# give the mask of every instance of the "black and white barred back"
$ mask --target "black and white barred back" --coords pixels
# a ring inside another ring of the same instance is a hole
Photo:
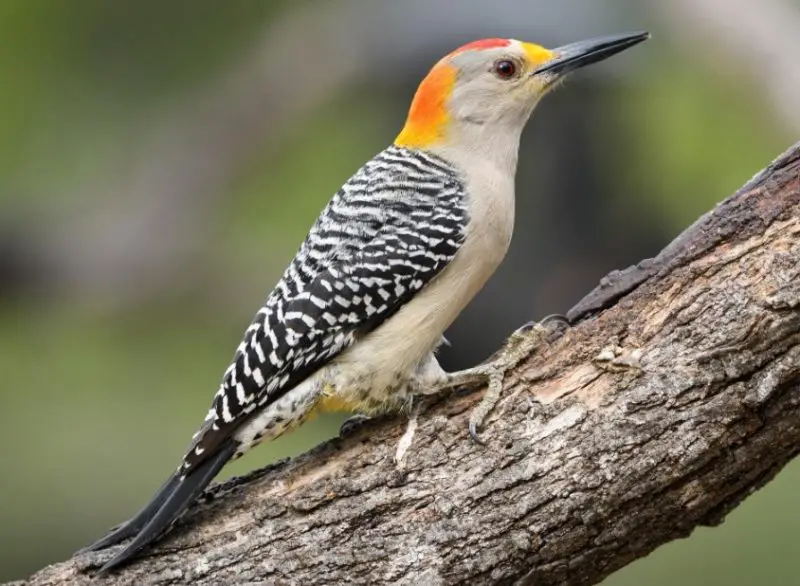
[[[253,413],[271,403],[390,317],[447,266],[462,244],[468,219],[464,184],[456,169],[442,159],[429,153],[391,146],[366,164],[339,190],[319,216],[289,267],[247,330],[225,375],[202,428],[198,431],[178,473],[184,475],[208,457]]]

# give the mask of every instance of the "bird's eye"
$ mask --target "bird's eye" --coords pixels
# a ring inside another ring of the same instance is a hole
[[[505,59],[497,61],[494,65],[494,72],[499,78],[504,79],[510,79],[516,74],[517,70],[516,64],[510,60]]]

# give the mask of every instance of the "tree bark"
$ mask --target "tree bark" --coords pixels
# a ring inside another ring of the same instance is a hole
[[[696,526],[720,524],[730,510],[776,475],[800,450],[800,142],[740,190],[692,225],[657,257],[611,275],[569,313],[574,326],[525,360],[507,377],[503,397],[486,424],[484,447],[468,440],[466,417],[482,393],[456,394],[430,402],[419,416],[411,446],[400,465],[394,461],[395,448],[407,424],[402,416],[367,423],[347,437],[331,440],[302,456],[212,488],[157,547],[125,569],[104,579],[107,584],[377,584],[593,584],[666,542],[689,535]],[[96,552],[47,567],[26,582],[31,585],[88,584],[110,552]]]

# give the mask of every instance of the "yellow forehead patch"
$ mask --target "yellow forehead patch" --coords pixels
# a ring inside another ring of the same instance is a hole
[[[539,66],[556,57],[556,53],[546,48],[536,44],[523,42],[521,44],[530,63],[535,66]]]

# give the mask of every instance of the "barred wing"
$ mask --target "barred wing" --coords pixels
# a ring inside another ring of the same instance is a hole
[[[182,470],[184,474],[204,460],[252,414],[267,406],[393,315],[450,263],[461,245],[467,221],[463,187],[455,172],[437,157],[391,147],[366,166],[331,200],[276,288],[247,331],[226,374],[207,417],[184,459]]]

